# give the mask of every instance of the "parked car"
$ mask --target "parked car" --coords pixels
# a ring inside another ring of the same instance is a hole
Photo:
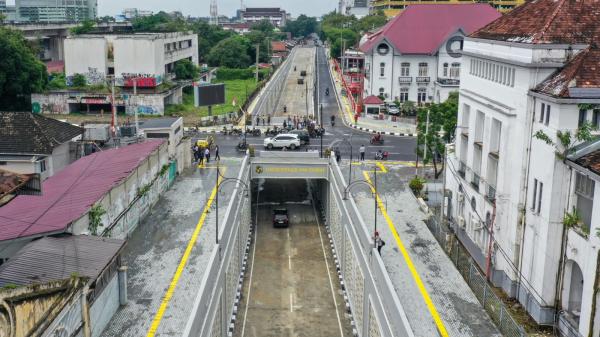
[[[294,150],[300,147],[301,142],[297,135],[293,134],[286,133],[280,134],[275,136],[271,138],[264,138],[264,147],[268,149],[279,148],[288,148]]]
[[[301,142],[301,144],[309,144],[310,142],[310,136],[308,131],[304,130],[292,130],[288,133],[297,135]]]
[[[393,105],[392,105],[387,108],[387,111],[390,116],[391,115],[396,115],[396,116],[400,114],[400,110],[397,106]]]
[[[277,208],[279,209],[274,209],[273,214],[273,226],[276,227],[288,227],[289,223],[288,210],[284,208]]]

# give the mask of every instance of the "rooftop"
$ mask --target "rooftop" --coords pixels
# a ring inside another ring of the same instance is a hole
[[[567,98],[600,98],[600,49],[594,47],[582,51],[563,67],[537,86],[533,91],[556,97]]]
[[[87,236],[81,235],[79,236],[69,236],[58,238],[47,237],[31,242],[24,247],[6,263],[0,266],[0,288],[7,284],[18,285],[27,285],[35,283],[45,283],[69,278],[74,274],[94,280],[98,278],[103,271],[119,253],[125,244],[124,240]]]
[[[86,214],[91,207],[115,186],[119,184],[131,174],[146,158],[162,144],[165,140],[148,140],[141,143],[129,145],[124,147],[97,152],[78,160],[42,183],[43,196],[19,195],[0,210],[0,241],[40,235],[65,232],[71,223]]]
[[[286,44],[284,42],[280,41],[272,41],[271,44],[271,50],[274,52],[287,52]]]
[[[589,44],[593,41],[600,41],[600,3],[596,0],[530,0],[474,33],[470,37],[486,39],[533,44]]]
[[[0,154],[52,154],[54,148],[66,142],[83,133],[83,129],[79,127],[37,114],[26,112],[0,112]]]
[[[31,175],[19,174],[3,170],[0,169],[0,199],[7,195],[15,193],[17,189],[23,186],[31,179]]]
[[[586,169],[599,176],[600,176],[600,140],[596,139],[589,142],[583,143],[576,146],[572,154],[568,155],[567,159],[567,163],[572,166],[574,164],[582,168]]]
[[[367,97],[363,100],[363,104],[374,105],[380,105],[385,103],[379,98],[379,97],[372,95]]]
[[[162,118],[148,119],[143,121],[139,121],[140,129],[144,129],[165,128],[169,128],[178,121],[183,119],[181,118],[183,117],[170,117],[172,118],[166,117],[168,118]]]
[[[279,13],[281,10],[282,12],[281,8],[275,7],[257,7],[251,8],[253,7],[248,7],[242,12],[251,13],[256,13],[271,12],[275,12]]]
[[[467,34],[471,33],[498,18],[502,15],[488,4],[420,4],[408,6],[405,10],[390,21],[378,31],[369,36],[360,48],[364,52],[368,52],[385,39],[401,54],[434,54],[450,36],[460,30]]]

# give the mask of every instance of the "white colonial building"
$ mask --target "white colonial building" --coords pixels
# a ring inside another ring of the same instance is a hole
[[[95,84],[103,82],[110,76],[114,76],[117,86],[133,87],[134,82],[139,87],[155,87],[174,77],[173,70],[176,61],[187,59],[198,65],[198,38],[196,34],[180,32],[169,33],[108,34],[104,35],[87,34],[70,36],[65,41],[65,70],[68,83],[74,74],[82,74],[86,77],[89,84]]]
[[[362,41],[360,48],[365,54],[365,74],[364,97],[373,95],[385,97],[386,102],[407,101],[421,103],[445,101],[451,91],[457,91],[460,81],[461,68],[463,63],[461,55],[464,36],[473,32],[500,17],[500,13],[487,4],[436,4],[434,5],[411,5],[382,28]]]
[[[600,164],[600,143],[583,144],[573,153],[566,153],[558,134],[570,133],[573,144],[577,143],[574,134],[588,122],[598,126],[600,119],[600,52],[595,45],[600,42],[600,6],[593,0],[538,0],[527,3],[467,37],[464,42],[457,131],[454,152],[449,155],[447,169],[448,215],[453,221],[458,237],[484,271],[489,272],[492,282],[521,303],[535,321],[541,324],[557,324],[563,336],[600,336],[600,311],[597,307],[598,259],[600,216],[595,190]],[[564,221],[576,209],[580,219],[576,225],[565,226]],[[553,13],[541,18],[538,13]]]

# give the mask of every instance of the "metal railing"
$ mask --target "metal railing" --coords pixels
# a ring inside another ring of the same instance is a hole
[[[472,172],[472,177],[471,184],[473,188],[477,191],[479,191],[480,179],[480,177],[478,173],[474,172]]]
[[[464,179],[466,175],[466,164],[462,161],[460,161],[459,164],[458,172],[460,176]]]
[[[512,317],[506,306],[502,301],[495,293],[483,274],[478,268],[465,247],[460,243],[458,239],[447,225],[440,225],[434,216],[432,216],[425,221],[429,229],[456,267],[502,334],[506,337],[523,337],[527,336],[523,327],[516,322]]]
[[[426,76],[420,76],[416,77],[416,82],[419,83],[429,83],[430,81],[430,77]]]
[[[401,76],[397,78],[399,79],[398,80],[399,84],[408,84],[412,83],[412,77],[410,76]]]

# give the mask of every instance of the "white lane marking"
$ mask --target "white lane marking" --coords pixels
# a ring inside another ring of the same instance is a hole
[[[252,261],[250,265],[250,274],[249,279],[248,292],[246,301],[246,305],[244,313],[244,320],[243,320],[241,336],[244,337],[245,330],[248,310],[248,308],[250,301],[250,297],[252,284],[253,268],[254,264],[256,247],[258,236],[258,213],[259,199],[260,189],[258,189],[257,194],[257,202],[255,220],[255,229],[254,233],[255,237],[253,248],[252,257]]]
[[[292,256],[288,255],[288,259],[289,269],[290,271],[292,269],[291,264],[291,257]]]
[[[312,203],[314,214],[315,214],[315,218],[317,222],[319,234],[320,239],[326,265],[328,278],[329,278],[329,282],[333,300],[336,311],[336,314],[340,331],[340,337],[344,337],[344,334],[342,326],[341,320],[334,289],[329,266],[325,249],[324,242],[322,237],[321,228],[318,215],[316,209],[314,202]]]

